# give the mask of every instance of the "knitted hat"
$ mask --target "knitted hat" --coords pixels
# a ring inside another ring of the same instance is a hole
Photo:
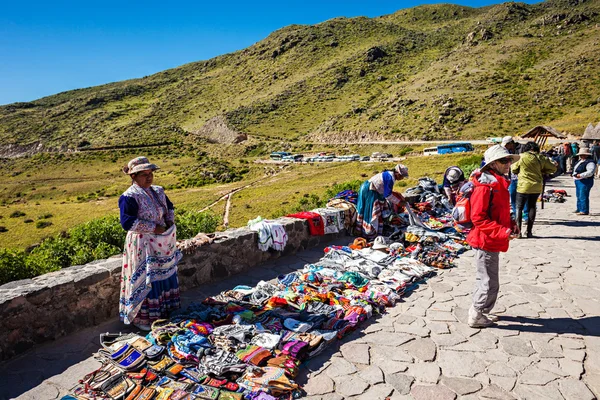
[[[406,178],[409,176],[408,167],[402,164],[397,164],[394,169],[395,172],[399,174],[403,177]]]

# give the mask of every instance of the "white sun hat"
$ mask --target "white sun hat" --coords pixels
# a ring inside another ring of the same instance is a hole
[[[507,149],[500,145],[494,145],[486,150],[484,154],[485,165],[480,169],[484,170],[493,162],[505,158],[511,158],[513,162],[519,160],[520,156],[514,154],[510,154]]]

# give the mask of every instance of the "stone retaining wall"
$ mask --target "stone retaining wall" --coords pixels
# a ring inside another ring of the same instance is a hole
[[[7,359],[40,343],[58,338],[85,327],[93,326],[118,315],[118,305],[120,285],[121,257],[117,256],[106,260],[98,260],[88,264],[71,267],[30,279],[13,282],[0,286],[0,330],[5,337],[0,342],[0,360]],[[291,218],[279,218],[278,222],[282,223],[288,235],[288,241],[284,251],[260,251],[257,246],[257,234],[246,228],[232,229],[218,234],[212,244],[199,247],[189,254],[185,254],[179,265],[179,278],[182,291],[237,274],[268,260],[314,247],[344,233],[319,237],[309,235],[307,221]]]

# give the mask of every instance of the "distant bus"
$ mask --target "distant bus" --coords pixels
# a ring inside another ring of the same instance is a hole
[[[463,143],[458,143],[446,144],[437,146],[438,155],[439,154],[460,153],[474,151],[474,148],[472,144],[467,142],[461,142]]]
[[[282,157],[281,160],[287,162],[298,162],[302,161],[303,157],[303,155],[301,154],[296,154],[292,155],[287,155]]]
[[[474,148],[471,143],[465,142],[456,143],[440,145],[436,147],[425,148],[423,152],[424,155],[427,156],[439,154],[445,154],[467,152],[474,151]]]
[[[436,147],[428,147],[430,148],[425,148],[423,152],[425,156],[429,156],[431,155],[438,154],[438,148]]]
[[[288,152],[273,152],[270,154],[270,158],[273,160],[280,160],[284,157],[289,156],[292,154]]]

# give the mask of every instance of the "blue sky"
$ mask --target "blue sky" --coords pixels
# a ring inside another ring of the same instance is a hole
[[[270,1],[241,1],[235,0],[206,3],[202,1],[188,2],[108,0],[99,2],[76,2],[31,0],[31,1],[5,1],[0,12],[0,104],[32,100],[63,91],[143,76],[190,62],[205,59],[244,48],[266,37],[272,31],[291,24],[315,24],[335,17],[376,16],[392,13],[396,10],[439,1],[337,0],[306,0],[295,2]],[[477,7],[500,2],[481,0],[463,0],[459,4]]]

